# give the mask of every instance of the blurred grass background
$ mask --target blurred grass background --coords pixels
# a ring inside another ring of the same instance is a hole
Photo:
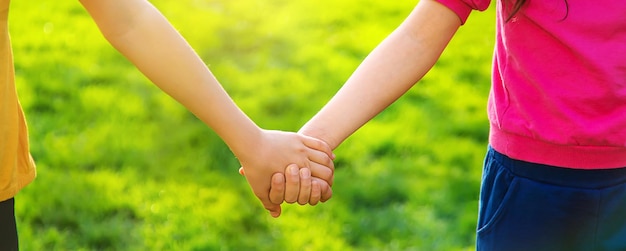
[[[215,134],[181,106],[157,89],[105,41],[78,1],[27,1],[13,0],[10,13],[10,25],[15,56],[18,91],[29,122],[32,153],[38,164],[38,178],[16,197],[21,250],[473,250],[482,159],[486,148],[488,132],[485,107],[489,86],[489,68],[493,43],[493,11],[473,14],[428,76],[396,103],[356,133],[337,149],[336,174],[333,199],[316,207],[285,205],[280,219],[271,219],[251,193],[244,179],[237,174],[238,163],[223,142]],[[335,93],[367,54],[408,15],[418,1],[332,0],[306,1],[262,0],[152,0],[155,4],[192,45],[242,109],[261,126],[268,129],[297,130]]]

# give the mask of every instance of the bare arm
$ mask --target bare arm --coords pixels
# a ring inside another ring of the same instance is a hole
[[[238,158],[246,170],[246,176],[255,194],[276,217],[280,212],[280,206],[269,202],[270,174],[283,171],[286,166],[293,163],[301,167],[308,167],[312,165],[323,165],[328,167],[326,180],[332,180],[332,163],[330,150],[324,142],[301,135],[262,130],[247,117],[233,102],[203,62],[188,44],[159,11],[146,0],[80,0],[82,4],[92,17],[107,40],[157,86],[182,104],[216,132],[226,143]]]
[[[126,57],[146,76],[156,85],[181,103],[219,134],[231,148],[236,153],[243,150],[240,145],[250,139],[256,138],[260,132],[259,128],[235,105],[209,70],[193,50],[169,23],[151,4],[143,0],[80,0],[91,15],[107,40]]]
[[[405,93],[430,70],[461,24],[460,20],[456,14],[446,7],[432,0],[422,0],[402,24],[370,53],[338,92],[299,132],[324,140],[334,149],[349,136]]]

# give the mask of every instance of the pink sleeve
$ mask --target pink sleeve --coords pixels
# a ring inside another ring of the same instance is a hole
[[[458,15],[464,25],[471,11],[474,10],[484,11],[489,7],[491,0],[436,0],[440,3],[447,7],[453,11]]]

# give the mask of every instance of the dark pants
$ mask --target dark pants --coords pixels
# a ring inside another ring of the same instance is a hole
[[[477,251],[611,251],[626,250],[626,168],[595,170],[581,170],[555,167],[514,160],[497,152],[490,148],[486,157],[481,190],[477,234]]]
[[[11,199],[0,202],[0,250],[5,251],[18,251],[18,241],[14,208],[14,200],[12,197]]]

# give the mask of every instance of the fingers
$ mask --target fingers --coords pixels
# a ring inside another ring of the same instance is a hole
[[[325,202],[331,198],[332,196],[332,189],[327,183],[323,182],[318,182],[320,183],[321,197],[320,202]]]
[[[285,170],[285,176],[283,197],[284,201],[291,204],[297,202],[301,205],[309,204],[314,205],[326,201],[332,197],[332,190],[327,181],[321,178],[312,176],[308,168],[298,168],[298,166],[294,164],[290,164]],[[283,180],[274,180],[274,178],[278,179],[275,174],[272,180],[272,187],[270,191],[270,200],[274,203],[282,203],[278,183]],[[320,165],[316,165],[323,170],[329,170],[329,169]],[[332,182],[332,174],[330,179]]]
[[[280,203],[272,203],[268,197],[267,196],[266,198],[267,194],[262,194],[258,192],[253,189],[253,191],[255,195],[261,202],[266,210],[268,210],[271,216],[275,218],[279,217],[281,213],[281,207]]]
[[[286,167],[285,176],[286,180],[285,189],[284,201],[288,203],[295,203],[299,199],[300,185],[300,168],[295,164],[291,164]]]
[[[270,215],[275,218],[279,217],[282,213],[282,209],[280,205],[284,201],[289,203],[293,203],[297,202],[301,205],[309,204],[313,206],[326,201],[332,197],[332,190],[330,186],[334,177],[334,173],[332,169],[317,163],[312,163],[311,168],[300,168],[295,164],[288,165],[284,173],[276,173],[272,175],[268,198],[263,199],[260,195],[255,193],[262,203],[265,209],[269,211]],[[245,176],[244,168],[240,166],[239,171],[241,175]]]
[[[310,205],[314,206],[320,202],[321,198],[321,187],[320,183],[325,183],[324,181],[320,181],[320,180],[314,177],[312,177],[311,188],[311,192],[309,202]]]
[[[326,153],[312,149],[308,149],[307,156],[310,162],[319,164],[333,170],[335,169],[333,161],[333,159],[326,154]]]
[[[281,208],[280,204],[275,204],[269,201],[262,201],[262,203],[265,209],[269,211],[270,215],[274,218],[278,218],[280,216],[281,212]]]
[[[300,205],[304,205],[308,203],[311,193],[311,172],[309,168],[302,168],[299,170],[300,178],[300,189],[298,198],[298,202]]]
[[[272,177],[269,195],[269,199],[272,203],[276,204],[280,204],[283,202],[285,194],[285,178],[284,174],[280,173],[275,173]]]
[[[328,183],[328,185],[332,186],[334,179],[334,170],[329,168],[326,166],[316,163],[310,163],[309,169],[310,167],[311,171],[311,176],[314,177],[318,178]]]
[[[290,196],[297,199],[297,202],[301,205],[309,204],[313,206],[317,205],[320,202],[324,202],[332,197],[332,189],[324,180],[311,176],[307,168],[303,168],[296,171],[292,168],[299,168],[294,164],[287,167],[286,172],[297,172],[286,175],[289,177],[286,182],[282,173],[277,173],[272,176],[271,186],[269,196],[269,201],[265,201],[261,200],[265,208],[273,218],[277,218],[281,215],[282,209],[280,205],[283,201],[283,200],[289,203],[295,203],[295,199],[286,200],[286,196],[287,184],[291,183],[291,188],[292,190]]]
[[[307,168],[303,168],[298,171],[296,175],[290,175],[292,180],[295,176],[301,181],[296,183],[302,183],[303,176],[310,181],[307,189],[300,188],[300,192],[308,190],[311,192],[307,199],[299,200],[305,197],[298,196],[298,203],[302,205],[307,204],[314,206],[321,202],[325,202],[332,197],[332,190],[328,184],[323,180],[313,177],[306,173]],[[270,191],[270,201],[262,201],[265,209],[269,211],[272,217],[277,218],[281,215],[282,209],[280,205],[283,201],[278,197],[282,197],[282,187],[287,187],[280,185],[285,183],[283,175],[279,173],[272,175],[272,187]],[[297,168],[297,165],[291,165],[286,168],[289,169],[293,167]],[[290,181],[295,183],[295,180]]]
[[[325,142],[321,140],[308,136],[300,134],[303,138],[303,141],[306,146],[312,149],[323,152],[328,156],[331,160],[335,158],[335,156],[332,152],[332,150],[329,145]]]

